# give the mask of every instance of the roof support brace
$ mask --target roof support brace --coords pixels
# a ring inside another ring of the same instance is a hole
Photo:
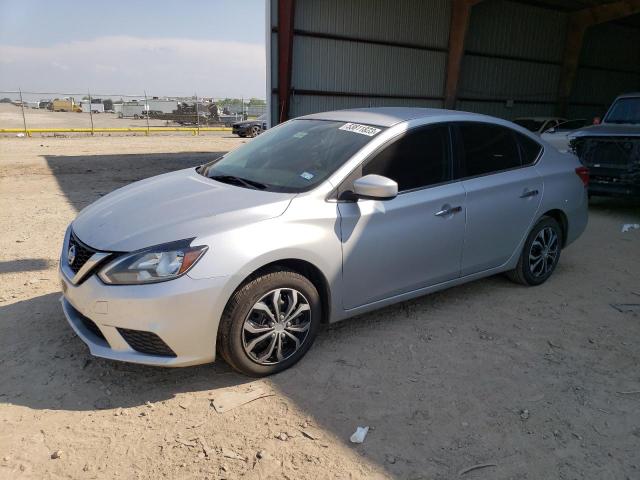
[[[293,51],[294,18],[295,14],[295,0],[278,0],[278,87],[279,109],[279,123],[283,122],[289,119],[289,113]]]
[[[455,109],[462,59],[464,52],[464,44],[468,28],[471,11],[472,6],[483,0],[453,0],[451,6],[451,20],[449,34],[449,44],[445,85],[445,94],[444,107],[448,109]]]
[[[640,12],[640,0],[621,0],[619,1],[583,9],[569,14],[564,55],[558,91],[557,114],[565,117],[576,75],[585,34],[588,28],[594,25],[608,22],[635,14]]]

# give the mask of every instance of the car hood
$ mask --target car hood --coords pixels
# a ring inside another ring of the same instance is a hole
[[[255,120],[246,120],[248,121],[243,121],[234,123],[233,125],[236,126],[247,126],[255,124],[259,124],[262,122]]]
[[[626,124],[607,124],[603,124],[590,126],[570,133],[570,138],[585,137],[610,136],[640,136],[640,125]]]
[[[163,243],[210,234],[242,225],[280,216],[285,211],[295,194],[259,191],[218,182],[199,175],[194,168],[190,168],[154,177],[128,185],[105,196],[82,210],[72,224],[73,231],[82,242],[95,249],[109,251],[131,251]]]

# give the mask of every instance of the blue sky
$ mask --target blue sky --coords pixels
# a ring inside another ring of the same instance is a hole
[[[0,91],[17,89],[44,91],[86,91],[90,88],[97,93],[140,93],[145,90],[154,95],[189,95],[194,93],[210,96],[265,96],[265,6],[263,0],[191,0],[171,1],[130,0],[90,1],[0,0]]]

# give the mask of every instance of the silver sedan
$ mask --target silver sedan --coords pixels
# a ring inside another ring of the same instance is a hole
[[[553,273],[563,249],[581,235],[587,225],[587,171],[572,154],[559,152],[526,130],[510,122],[486,116],[445,110],[404,108],[374,108],[314,114],[286,122],[209,164],[157,176],[119,189],[84,209],[67,229],[61,256],[62,307],[70,324],[94,355],[116,360],[164,366],[184,366],[214,361],[217,351],[233,368],[250,375],[268,375],[292,366],[308,351],[321,325],[504,271],[515,282],[532,286],[545,282]]]

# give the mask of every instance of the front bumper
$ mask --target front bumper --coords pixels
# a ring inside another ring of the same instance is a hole
[[[244,125],[238,125],[234,124],[233,126],[232,124],[232,134],[239,135],[247,135],[250,130],[250,126]]]
[[[61,268],[59,273],[63,294],[61,301],[64,313],[71,327],[88,346],[92,355],[109,359],[157,366],[174,367],[194,365],[214,361],[218,324],[227,300],[222,293],[229,277],[218,277],[196,280],[186,275],[177,279],[155,284],[128,286],[106,285],[94,274],[78,285],[73,285]],[[150,332],[162,340],[176,356],[148,354],[137,351],[125,338],[127,330]]]

